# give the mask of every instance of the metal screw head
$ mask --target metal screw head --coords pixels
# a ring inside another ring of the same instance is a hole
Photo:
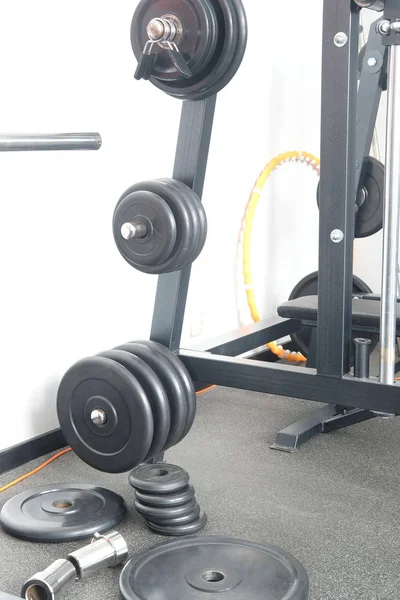
[[[337,229],[336,229],[332,231],[330,237],[332,241],[332,242],[337,243],[337,244],[342,242],[344,238],[344,234],[341,230]]]
[[[348,40],[348,36],[343,32],[339,32],[335,35],[334,40],[334,42],[337,47],[343,47],[347,44]]]
[[[127,222],[122,225],[121,230],[121,234],[124,239],[128,241],[132,239],[136,236],[137,232],[136,226],[132,223],[131,222]]]
[[[370,57],[367,61],[367,63],[369,67],[373,67],[377,66],[378,62],[376,58],[374,57]]]
[[[91,413],[91,417],[90,415],[91,420],[94,424],[98,426],[102,426],[106,424],[108,419],[107,420],[107,415],[105,411],[101,409],[94,409]]]
[[[383,20],[378,23],[377,28],[378,33],[385,36],[390,34],[391,25],[390,21],[386,20]]]

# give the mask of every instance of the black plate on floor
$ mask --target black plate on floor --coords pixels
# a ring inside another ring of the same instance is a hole
[[[122,497],[111,491],[97,486],[82,484],[55,484],[35,488],[21,493],[9,500],[3,507],[0,514],[0,520],[5,530],[13,536],[26,540],[37,542],[62,542],[87,539],[97,532],[101,533],[111,530],[125,517],[127,510],[125,503]]]
[[[120,586],[123,598],[127,600],[156,600],[160,598],[195,600],[214,597],[226,600],[307,600],[309,588],[308,576],[301,564],[292,556],[277,548],[227,537],[211,536],[181,540],[157,546],[130,561],[123,570],[120,580]]]
[[[165,494],[174,493],[186,487],[189,482],[189,475],[185,470],[178,466],[166,463],[152,464],[141,465],[135,468],[129,475],[129,484],[137,490],[154,494]]]
[[[169,507],[170,506],[177,506],[184,504],[190,500],[195,497],[195,491],[193,485],[189,485],[181,490],[173,494],[147,494],[143,492],[136,491],[136,497],[140,502],[149,504],[153,506]]]

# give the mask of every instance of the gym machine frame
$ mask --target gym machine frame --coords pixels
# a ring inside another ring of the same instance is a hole
[[[385,5],[380,1],[324,0],[323,33],[321,178],[320,234],[319,243],[319,301],[317,333],[315,337],[315,368],[303,368],[242,358],[244,354],[272,341],[286,336],[300,328],[302,322],[292,319],[272,318],[231,332],[194,350],[186,350],[180,346],[191,268],[159,276],[151,334],[151,338],[175,351],[197,382],[329,403],[300,426],[302,441],[323,430],[323,421],[333,417],[331,430],[381,414],[400,414],[400,394],[395,382],[397,279],[400,201],[400,121],[397,104],[400,99],[400,38],[397,27],[400,16],[400,0],[386,0]],[[380,378],[358,378],[351,373],[352,290],[355,213],[354,203],[364,157],[369,153],[385,72],[388,53],[388,116],[386,162],[383,279],[381,307],[381,341]],[[187,184],[201,197],[204,183],[216,98],[212,97],[202,101],[184,101],[173,177]],[[357,99],[357,77],[360,6],[384,12],[367,44],[366,59],[374,57],[363,70]]]

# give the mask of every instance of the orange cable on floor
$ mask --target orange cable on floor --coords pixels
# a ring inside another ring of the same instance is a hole
[[[72,450],[71,448],[67,448],[60,452],[55,455],[46,461],[41,465],[28,473],[22,476],[2,487],[0,487],[0,493],[3,492],[40,471],[54,461]]]

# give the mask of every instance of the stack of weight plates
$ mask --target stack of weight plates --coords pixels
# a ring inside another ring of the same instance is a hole
[[[203,529],[207,521],[207,517],[196,501],[194,488],[189,482],[189,475],[185,470],[175,465],[160,463],[161,464],[142,465],[134,469],[129,477],[129,482],[136,492],[135,508],[145,519],[149,528],[159,534],[169,536],[181,536],[193,534]]]

